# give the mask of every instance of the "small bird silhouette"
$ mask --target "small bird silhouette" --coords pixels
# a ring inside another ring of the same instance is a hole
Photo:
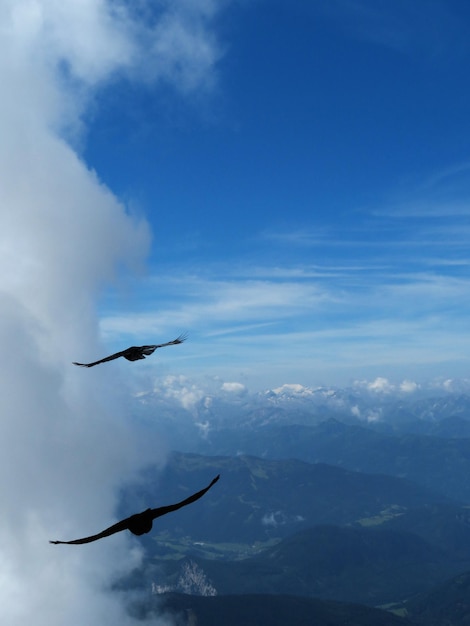
[[[187,334],[182,334],[174,340],[166,343],[155,345],[147,345],[138,347],[134,346],[130,347],[125,350],[116,353],[94,362],[88,363],[83,363],[73,362],[74,365],[82,367],[92,367],[96,365],[122,357],[130,361],[134,361],[143,359],[147,356],[151,355],[156,349],[172,345],[182,344],[187,339]]]
[[[70,541],[51,541],[48,543],[57,544],[84,544],[98,540],[124,530],[128,530],[138,536],[148,533],[152,528],[153,520],[168,513],[175,511],[198,500],[219,480],[220,475],[217,475],[207,487],[178,503],[153,509],[149,509],[124,519],[101,532],[101,533],[84,538]]]

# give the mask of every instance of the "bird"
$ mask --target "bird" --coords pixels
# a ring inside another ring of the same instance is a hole
[[[152,528],[153,520],[168,513],[175,511],[200,499],[219,479],[221,475],[217,475],[207,487],[178,503],[153,509],[149,508],[142,512],[131,516],[120,521],[99,533],[91,536],[70,541],[66,541],[50,540],[49,543],[54,544],[83,544],[93,542],[124,530],[128,530],[135,535],[140,536],[149,532]]]
[[[122,351],[116,353],[94,362],[88,363],[83,363],[73,362],[73,364],[77,366],[90,368],[96,365],[122,357],[130,361],[135,361],[143,359],[152,354],[156,349],[172,345],[182,344],[187,338],[187,334],[184,333],[172,341],[156,345],[132,346]]]

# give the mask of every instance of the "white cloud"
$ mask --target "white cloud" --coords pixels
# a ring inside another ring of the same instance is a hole
[[[381,393],[389,393],[395,389],[394,385],[390,383],[388,379],[383,377],[378,377],[373,381],[365,383],[366,388],[370,391]]]
[[[175,400],[187,411],[194,411],[196,407],[205,397],[205,391],[195,383],[182,375],[177,376],[171,375],[166,377],[160,382],[156,381],[154,388],[154,392],[158,392],[163,393],[165,397],[171,400]]]
[[[408,393],[412,393],[418,390],[419,386],[416,382],[408,380],[403,380],[399,387],[401,391]]]
[[[261,521],[262,525],[275,528],[279,526],[283,526],[289,523],[299,523],[305,521],[305,518],[301,515],[286,515],[283,511],[279,510],[263,514]]]
[[[309,396],[313,395],[313,391],[311,389],[307,388],[300,384],[296,383],[286,383],[281,386],[273,389],[272,391],[277,395],[282,395],[304,396]]]
[[[441,379],[433,379],[429,385],[432,390],[443,391],[450,393],[469,393],[470,387],[470,379],[466,378],[441,378]]]
[[[222,391],[230,393],[230,394],[241,395],[245,394],[247,391],[246,387],[244,384],[237,382],[224,382],[221,387]]]
[[[7,0],[0,5],[0,80],[3,88],[0,103],[0,266],[0,338],[4,357],[0,381],[1,424],[0,489],[3,497],[0,524],[0,622],[14,626],[30,623],[51,626],[115,623],[127,626],[136,622],[126,614],[120,597],[104,591],[114,578],[131,570],[138,562],[140,553],[125,533],[87,547],[51,546],[48,539],[70,539],[100,530],[113,522],[118,488],[150,457],[123,408],[124,382],[115,369],[88,371],[71,366],[72,359],[98,353],[97,297],[105,283],[116,279],[123,266],[133,269],[143,263],[151,241],[146,223],[133,217],[73,150],[63,135],[77,137],[87,102],[99,87],[121,72],[131,77],[140,65],[158,62],[158,72],[152,70],[152,77],[172,79],[178,88],[193,89],[206,80],[205,72],[212,72],[214,42],[205,29],[211,11],[203,2],[196,9],[180,4],[179,18],[185,25],[171,60],[157,52],[145,58],[145,43],[159,34],[160,19],[165,20],[165,12],[156,17],[150,29],[125,10],[126,4],[95,0]],[[152,460],[158,458],[159,443],[152,442]],[[205,54],[190,56],[197,47],[205,48]],[[185,49],[184,37],[192,44]]]
[[[276,527],[281,526],[286,524],[286,516],[282,511],[277,511],[264,514],[260,522],[265,526],[269,526]]]
[[[375,393],[388,394],[398,392],[402,392],[408,394],[417,391],[420,387],[420,385],[414,381],[410,380],[403,380],[400,384],[393,383],[384,377],[377,377],[371,381],[364,380],[355,382],[354,384],[356,388],[362,388]]]
[[[174,83],[184,91],[191,91],[202,86],[210,87],[213,79],[215,66],[222,53],[208,25],[217,11],[217,3],[199,2],[190,3],[176,2],[157,23],[151,33],[151,44],[149,53],[155,59],[151,68],[147,67],[147,71],[153,80],[157,77],[166,79]]]

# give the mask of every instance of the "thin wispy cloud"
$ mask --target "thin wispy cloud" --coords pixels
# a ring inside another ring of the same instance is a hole
[[[161,280],[159,289],[155,293],[155,298],[147,292],[146,313],[141,312],[124,316],[112,315],[103,318],[101,323],[103,332],[108,335],[112,329],[117,333],[134,332],[134,328],[142,332],[147,323],[149,331],[156,327],[155,320],[163,329],[163,323],[167,328],[169,319],[173,327],[178,323],[192,327],[209,326],[217,323],[226,323],[232,325],[235,320],[240,324],[247,321],[265,324],[273,319],[304,311],[311,311],[324,306],[324,301],[334,297],[314,282],[251,280],[247,279],[227,281],[214,280],[191,277],[187,282],[179,281],[181,291],[186,295],[183,303],[175,302],[172,310],[163,305],[158,294],[164,291],[165,279]],[[153,311],[148,311],[149,306]]]
[[[167,11],[159,20],[150,34],[152,43],[150,50],[155,59],[153,70],[150,74],[153,81],[157,77],[166,79],[177,84],[182,91],[189,92],[202,87],[207,88],[212,86],[215,78],[216,64],[222,55],[222,50],[211,28],[211,22],[220,10],[215,2],[199,2],[194,3],[180,2],[169,5]]]
[[[458,13],[454,13],[447,3],[418,0],[412,3],[402,0],[382,2],[380,6],[372,0],[327,0],[319,4],[319,9],[327,16],[334,19],[349,35],[407,54],[415,53],[434,60],[444,55],[459,53],[459,42],[463,42],[468,31],[459,18]]]
[[[419,368],[466,361],[467,344],[461,335],[467,331],[470,284],[465,274],[468,227],[465,222],[465,200],[461,199],[449,213],[445,214],[446,201],[426,213],[417,199],[417,184],[401,192],[400,204],[355,212],[347,227],[333,224],[321,227],[321,237],[315,229],[285,231],[264,230],[258,241],[270,244],[265,256],[282,256],[284,263],[247,265],[239,257],[232,263],[206,264],[200,274],[195,271],[186,279],[178,272],[144,282],[147,301],[144,312],[109,315],[102,320],[102,330],[111,342],[122,333],[132,335],[133,329],[165,332],[163,320],[179,323],[181,328],[194,328],[193,336],[186,349],[183,365],[191,373],[196,356],[207,364],[212,360],[223,372],[222,355],[230,354],[231,365],[225,373],[229,377],[237,370],[253,374],[257,367],[264,368],[264,380],[280,371],[291,372],[290,377],[308,383],[325,368],[331,371],[364,370],[370,373],[375,368],[397,368],[400,361]],[[444,176],[435,180],[431,193],[442,192]],[[156,294],[167,293],[164,303]],[[460,176],[466,168],[457,169]]]
[[[391,365],[395,368],[401,359],[410,364],[440,363],[467,358],[461,335],[468,325],[465,313],[469,304],[470,285],[467,278],[436,272],[435,266],[423,268],[423,259],[414,260],[421,271],[405,270],[406,257],[398,268],[393,266],[354,268],[350,271],[316,274],[296,267],[291,277],[288,271],[276,279],[275,269],[266,268],[266,274],[273,276],[270,280],[252,281],[237,276],[224,283],[206,276],[196,281],[193,276],[186,286],[180,278],[181,291],[189,295],[183,300],[161,302],[160,294],[166,291],[162,281],[153,299],[146,288],[146,313],[131,311],[102,318],[102,329],[107,341],[114,345],[120,336],[132,337],[135,332],[150,336],[166,336],[182,328],[192,328],[189,340],[175,360],[150,364],[157,372],[162,366],[191,373],[202,363],[229,378],[237,371],[244,371],[256,376],[262,367],[264,383],[272,373],[280,384],[278,370],[290,378],[308,384],[327,365],[331,371],[356,370]]]
[[[420,185],[421,189],[427,192],[443,187],[453,189],[460,189],[463,187],[468,189],[468,175],[470,171],[470,162],[466,161],[451,165],[429,175],[427,179]]]

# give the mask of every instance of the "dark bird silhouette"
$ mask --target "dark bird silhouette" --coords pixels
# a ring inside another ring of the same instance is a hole
[[[130,347],[125,350],[116,353],[94,362],[88,363],[83,363],[73,362],[73,364],[82,367],[92,367],[96,365],[122,357],[130,361],[134,361],[143,359],[147,356],[151,355],[156,349],[172,345],[182,344],[187,339],[187,334],[182,334],[174,340],[166,343],[155,345],[147,345],[138,347],[134,346]]]
[[[70,541],[49,541],[53,544],[82,544],[92,542],[122,531],[127,530],[138,536],[148,533],[152,528],[153,520],[168,513],[175,511],[200,499],[219,479],[220,475],[217,475],[207,487],[178,503],[153,509],[148,509],[138,514],[133,515],[115,524],[98,534],[94,535],[88,537]]]

